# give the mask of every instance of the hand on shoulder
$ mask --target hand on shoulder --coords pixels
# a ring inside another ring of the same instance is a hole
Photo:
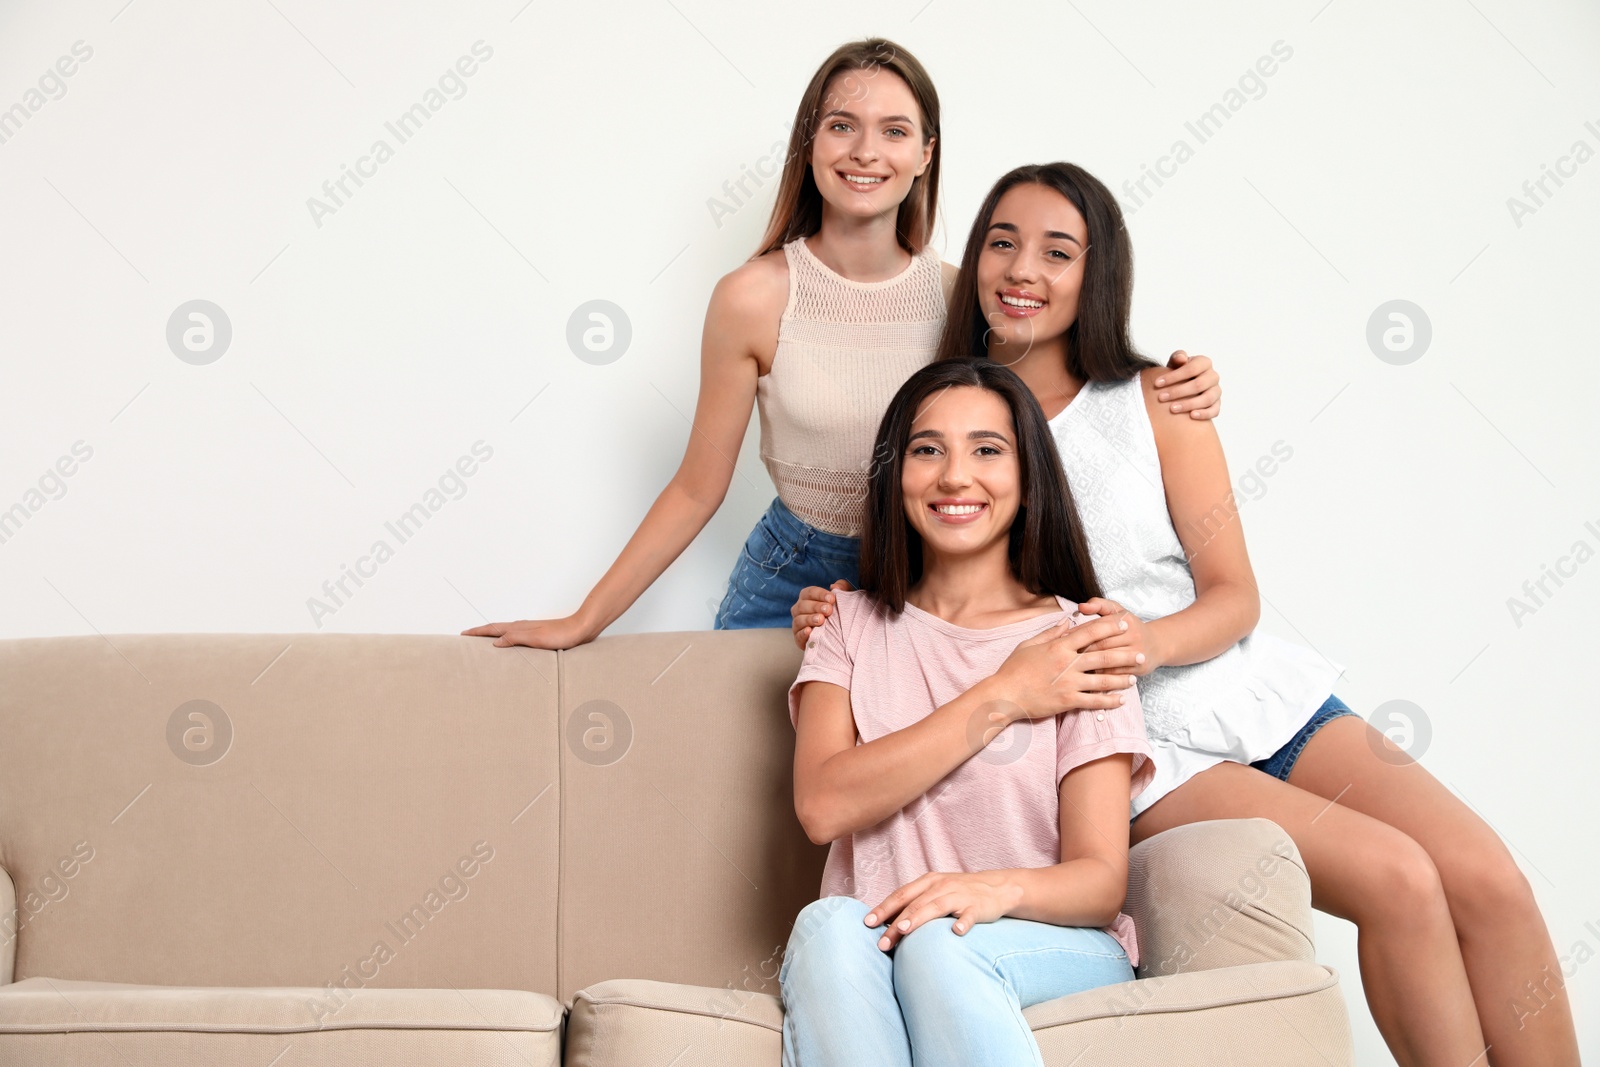
[[[1159,399],[1159,395],[1167,390],[1154,384],[1157,380],[1166,378],[1170,373],[1168,367],[1156,366],[1140,371],[1141,390],[1163,464],[1169,448],[1186,448],[1205,441],[1219,441],[1218,435],[1211,420],[1176,416],[1169,409],[1171,405]]]
[[[847,580],[838,579],[827,589],[813,586],[804,588],[791,609],[793,635],[797,646],[802,650],[806,648],[813,629],[823,624],[826,618],[832,616],[844,593],[856,592]]]
[[[1154,383],[1159,390],[1157,397],[1169,414],[1184,415],[1191,419],[1208,420],[1216,418],[1220,414],[1221,402],[1220,378],[1209,357],[1199,354],[1192,356],[1182,350],[1174,351],[1162,372],[1157,374]]]

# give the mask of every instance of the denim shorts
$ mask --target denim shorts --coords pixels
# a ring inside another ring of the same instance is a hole
[[[791,610],[801,590],[808,586],[826,587],[841,578],[858,587],[860,539],[820,531],[799,518],[776,498],[754,528],[740,552],[714,622],[715,629],[790,628],[792,619]]]
[[[1250,765],[1286,782],[1300,754],[1317,731],[1335,718],[1356,714],[1336,696],[1330,695],[1327,699],[1292,739],[1271,756]]]

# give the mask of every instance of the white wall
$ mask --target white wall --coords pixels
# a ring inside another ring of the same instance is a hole
[[[1251,489],[1244,517],[1268,604],[1263,625],[1350,666],[1338,692],[1364,713],[1401,698],[1422,708],[1426,764],[1504,833],[1537,890],[1559,951],[1600,951],[1593,834],[1597,699],[1581,675],[1596,638],[1600,504],[1590,430],[1600,390],[1591,325],[1600,216],[1600,13],[1580,0],[1116,4],[1101,0],[1002,9],[954,0],[764,6],[713,1],[417,4],[99,0],[91,4],[7,3],[0,11],[0,108],[24,105],[0,146],[0,509],[24,508],[0,549],[0,636],[166,631],[449,632],[488,619],[565,615],[610,562],[677,463],[695,398],[700,320],[712,283],[753,251],[772,193],[719,220],[707,203],[782,139],[807,76],[845,38],[881,32],[919,54],[945,101],[944,252],[951,260],[991,180],[1017,163],[1070,158],[1120,188],[1185,140],[1194,154],[1127,204],[1139,262],[1136,339],[1153,354],[1183,346],[1216,356],[1226,383],[1221,429],[1236,477],[1281,441],[1293,456]],[[691,549],[615,630],[705,629],[742,538],[772,496],[751,432],[728,503]],[[564,338],[570,313],[591,298],[615,302],[632,323],[630,348],[607,366],[579,361]],[[1395,298],[1423,308],[1433,336],[1420,360],[1391,366],[1368,347],[1368,317]],[[233,339],[214,363],[183,363],[165,339],[169,317],[194,298],[224,309]],[[1319,952],[1343,973],[1363,1064],[1389,1063],[1360,996],[1352,927],[1327,919]],[[384,529],[481,440],[493,454],[406,544]],[[405,144],[385,129],[478,42],[493,53]],[[383,538],[396,552],[332,614],[314,621],[307,602]],[[337,210],[314,218],[307,202],[383,138],[395,152]],[[1281,60],[1204,144],[1187,128],[1277,46]],[[1580,965],[1570,981],[1589,1058],[1600,1057],[1599,971]],[[1584,563],[1521,618],[1507,604],[1582,542]],[[1585,162],[1535,204],[1522,189],[1581,143]],[[93,51],[59,85],[41,77],[73,49]],[[76,447],[93,453],[57,485],[44,474]]]

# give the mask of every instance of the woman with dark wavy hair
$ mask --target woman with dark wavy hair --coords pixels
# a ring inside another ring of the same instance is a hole
[[[866,501],[859,591],[841,592],[827,620],[813,631],[789,699],[797,734],[794,783],[797,815],[812,841],[831,844],[820,899],[800,912],[780,971],[786,1067],[973,1067],[1043,1063],[1022,1010],[1032,1004],[1131,978],[1139,954],[1132,921],[1120,911],[1127,890],[1128,804],[1154,773],[1132,676],[1140,654],[1132,648],[1086,651],[1116,638],[1128,623],[1079,614],[1074,604],[1099,597],[1097,579],[1052,438],[1036,401],[1016,375],[993,361],[969,360],[938,362],[914,374],[896,394],[879,426]]]

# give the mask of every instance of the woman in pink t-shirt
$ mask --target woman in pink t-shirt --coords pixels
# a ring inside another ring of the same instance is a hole
[[[1124,621],[1079,616],[1073,605],[1100,594],[1053,440],[1037,402],[1015,373],[989,361],[947,361],[919,370],[897,393],[879,427],[869,484],[860,569],[863,590],[839,595],[837,609],[812,635],[789,702],[796,731],[796,812],[813,842],[832,842],[819,899],[800,912],[781,969],[785,1067],[1043,1064],[1021,1009],[1046,1000],[1132,978],[1138,950],[1132,922],[1120,912],[1127,886],[1128,802],[1152,778],[1153,768],[1132,674],[1140,656],[1134,650],[1082,651],[1126,627]]]

